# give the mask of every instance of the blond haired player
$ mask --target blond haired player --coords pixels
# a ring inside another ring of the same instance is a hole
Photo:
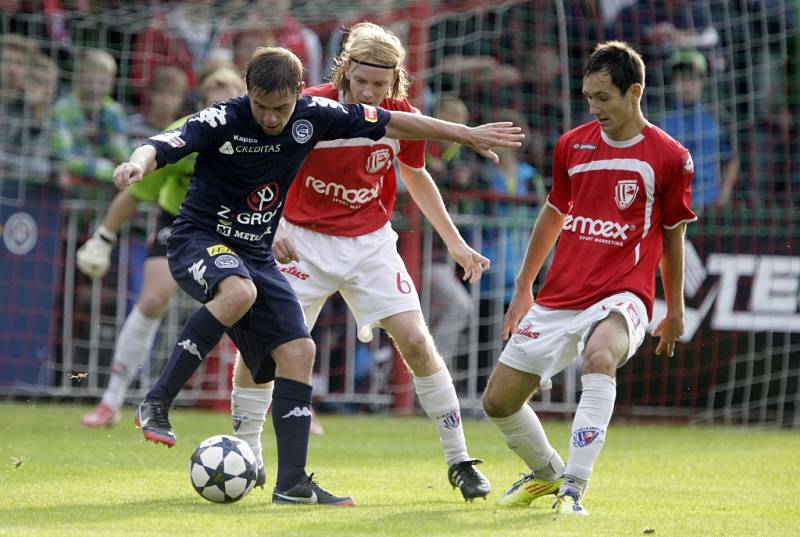
[[[321,141],[307,158],[288,193],[284,218],[273,245],[274,254],[299,298],[309,326],[313,326],[327,298],[340,292],[357,321],[360,340],[371,341],[373,327],[382,326],[388,333],[413,374],[413,382],[422,407],[436,427],[444,453],[451,485],[459,488],[466,501],[488,495],[491,485],[474,466],[481,462],[468,454],[455,387],[423,318],[417,291],[396,247],[397,235],[389,223],[396,197],[395,161],[411,196],[445,242],[450,254],[465,271],[465,278],[475,283],[489,267],[489,261],[465,243],[446,211],[438,189],[425,168],[425,141],[394,140],[385,137],[375,140],[365,139]],[[355,24],[335,64],[330,83],[306,89],[305,94],[332,99],[343,104],[359,103],[403,112],[417,112],[406,99],[409,82],[403,63],[406,52],[396,35],[372,23]],[[249,381],[245,368],[238,368],[232,399],[232,409],[236,434],[260,451],[259,439],[269,398],[265,391],[246,386]]]

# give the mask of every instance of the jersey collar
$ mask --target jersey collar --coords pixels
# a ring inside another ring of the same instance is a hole
[[[635,145],[644,139],[644,128],[640,133],[629,139],[620,141],[611,139],[604,131],[600,131],[601,136],[604,142],[610,146],[617,148],[626,148],[631,147]],[[646,122],[645,129],[651,126],[650,122]]]

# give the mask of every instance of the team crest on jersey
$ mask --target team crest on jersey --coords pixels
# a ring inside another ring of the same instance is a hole
[[[219,149],[220,153],[228,155],[233,155],[234,151],[233,147],[230,141],[226,141]]]
[[[303,118],[294,122],[292,128],[292,135],[295,141],[300,144],[304,144],[310,140],[313,134],[313,127],[311,123]]]
[[[235,256],[228,254],[223,254],[216,258],[214,262],[217,267],[221,269],[228,269],[235,268],[239,266],[239,260]]]
[[[378,172],[385,168],[387,168],[391,160],[391,153],[389,149],[381,148],[372,152],[367,159],[366,169],[368,173],[373,174]]]
[[[622,179],[617,182],[615,189],[615,201],[620,210],[623,210],[629,207],[634,201],[639,189],[638,181],[634,179]]]

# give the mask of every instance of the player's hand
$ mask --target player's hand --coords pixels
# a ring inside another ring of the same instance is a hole
[[[510,122],[496,122],[494,123],[489,123],[469,128],[468,142],[466,144],[479,154],[490,159],[495,163],[499,163],[499,157],[491,149],[497,147],[519,148],[524,137],[521,128]]]
[[[77,250],[76,257],[76,263],[80,271],[87,276],[93,279],[101,278],[107,271],[110,265],[110,258],[113,245],[113,235],[107,235],[104,237],[102,232],[99,230]]]
[[[480,279],[482,274],[490,269],[490,260],[464,243],[460,243],[456,248],[449,249],[449,253],[464,271],[463,281],[468,281],[472,284],[477,283]]]
[[[654,331],[652,332],[653,336],[660,337],[659,342],[655,351],[655,355],[660,355],[665,351],[670,358],[674,355],[675,344],[679,337],[683,335],[684,331],[684,319],[683,315],[667,315],[659,323]]]
[[[511,335],[516,329],[520,322],[534,305],[533,295],[531,289],[523,290],[516,288],[513,295],[507,311],[504,317],[502,336],[503,340],[508,340]]]
[[[141,166],[131,162],[126,162],[119,165],[115,170],[113,176],[113,180],[118,189],[122,190],[134,183],[141,181],[143,176],[143,170]]]
[[[292,261],[301,261],[292,235],[279,224],[277,228],[275,238],[273,242],[273,254],[276,260],[282,264],[286,264]]]

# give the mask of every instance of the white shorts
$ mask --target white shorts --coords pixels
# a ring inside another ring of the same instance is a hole
[[[301,261],[279,266],[296,293],[304,311],[309,329],[313,327],[324,304],[331,295],[338,292],[342,295],[357,322],[359,339],[364,342],[372,341],[372,329],[381,325],[380,321],[390,316],[407,311],[422,311],[417,291],[396,246],[398,236],[389,223],[374,232],[356,237],[335,236],[318,233],[284,221],[286,228],[294,238]]]
[[[588,338],[595,326],[612,312],[620,313],[626,320],[629,337],[629,346],[626,358],[620,363],[619,368],[634,354],[643,341],[648,323],[646,308],[639,297],[629,291],[608,297],[584,310],[573,310],[553,309],[535,304],[521,322],[500,356],[499,362],[514,369],[540,376],[540,389],[549,389],[552,385],[551,378],[563,370],[578,357],[582,354]]]

